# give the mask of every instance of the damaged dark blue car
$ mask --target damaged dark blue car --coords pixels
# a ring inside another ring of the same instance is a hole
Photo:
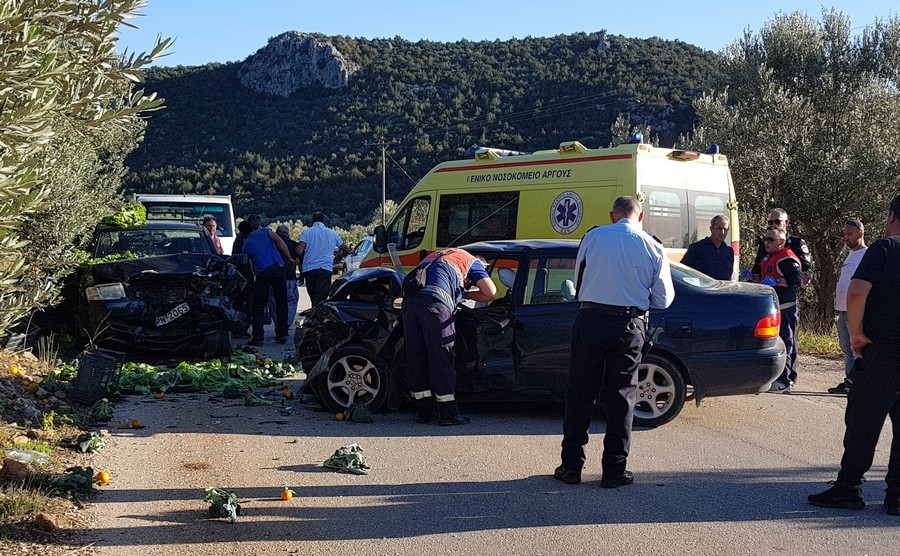
[[[462,248],[485,259],[491,277],[497,286],[499,298],[487,306],[461,305],[457,314],[456,332],[457,399],[466,400],[564,400],[570,356],[571,330],[578,307],[572,282],[578,243],[573,240],[522,240],[474,243]],[[780,314],[774,289],[755,284],[718,281],[674,262],[671,271],[676,294],[674,303],[665,310],[651,311],[648,330],[654,345],[639,368],[635,425],[650,427],[666,424],[678,415],[686,400],[763,392],[783,370],[786,349],[778,336]],[[328,410],[339,411],[354,404],[366,404],[372,410],[400,407],[407,394],[401,311],[401,274],[390,268],[364,268],[335,280],[328,300],[307,311],[305,319],[296,336],[297,354],[308,373],[306,388]]]

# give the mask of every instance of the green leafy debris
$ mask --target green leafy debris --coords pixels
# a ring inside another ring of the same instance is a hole
[[[211,487],[206,489],[205,501],[210,502],[210,506],[208,510],[209,517],[216,518],[229,518],[232,523],[236,522],[237,516],[241,515],[241,506],[238,502],[238,498],[235,492],[220,488]]]

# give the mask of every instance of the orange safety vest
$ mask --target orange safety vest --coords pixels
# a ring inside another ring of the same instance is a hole
[[[780,261],[786,258],[793,258],[799,265],[801,262],[797,255],[789,248],[785,248],[775,253],[765,256],[760,262],[760,277],[763,279],[770,277],[777,279],[785,278],[778,265]]]

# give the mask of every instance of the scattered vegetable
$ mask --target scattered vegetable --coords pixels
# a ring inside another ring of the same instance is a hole
[[[244,401],[246,406],[270,406],[274,404],[274,401],[261,398],[250,393],[244,395]]]
[[[207,488],[206,493],[205,500],[211,504],[208,510],[208,516],[215,518],[229,518],[232,523],[236,522],[237,516],[241,515],[241,508],[236,493],[225,489],[215,488]]]
[[[134,428],[142,428],[143,426],[140,420],[132,420],[131,423],[131,427]]]
[[[281,498],[283,501],[287,501],[291,500],[296,493],[292,490],[287,487],[285,487],[281,493]]]
[[[341,472],[363,475],[369,472],[370,466],[363,456],[361,447],[358,444],[355,443],[341,447],[335,453],[323,463],[324,466]]]
[[[95,479],[99,482],[100,485],[106,485],[109,483],[110,479],[109,473],[105,471],[100,471],[95,475]]]
[[[343,421],[345,420],[345,416],[344,412],[339,412],[335,415],[335,419],[339,421]]]
[[[69,494],[90,493],[93,491],[94,477],[93,469],[89,467],[86,468],[77,466],[67,468],[64,474],[56,478],[51,481],[51,487]]]
[[[98,422],[106,422],[110,421],[113,415],[112,406],[106,398],[103,398],[98,401],[90,408],[91,418]]]

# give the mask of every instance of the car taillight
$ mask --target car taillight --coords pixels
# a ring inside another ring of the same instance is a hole
[[[780,311],[772,315],[768,315],[759,320],[756,325],[754,333],[755,337],[760,338],[772,338],[778,336],[781,319]]]

